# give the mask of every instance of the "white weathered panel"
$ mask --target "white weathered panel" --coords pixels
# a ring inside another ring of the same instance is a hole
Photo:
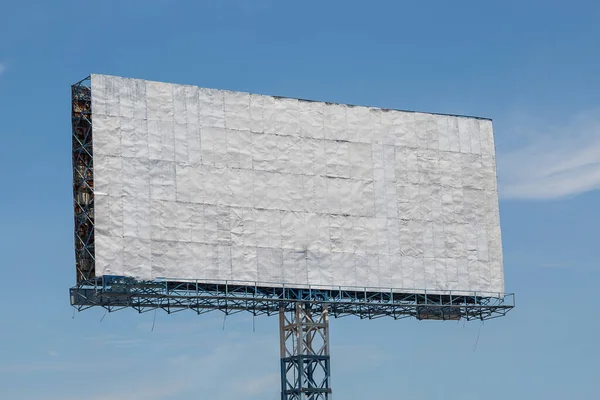
[[[171,162],[155,160],[150,160],[149,165],[149,180],[150,190],[149,194],[151,199],[175,201],[177,192],[176,187],[176,172],[175,163]]]
[[[120,122],[120,131],[121,153],[122,157],[132,157],[142,159],[148,159],[148,142],[147,121],[144,119],[136,119],[121,117]],[[94,121],[94,129],[98,129],[98,127]]]
[[[402,114],[403,123],[405,126],[405,141],[407,147],[416,148],[417,146],[416,122],[416,113],[407,112]]]
[[[91,86],[93,89],[91,95],[92,110],[94,117],[100,115],[106,115],[106,102],[115,98],[111,97],[106,91],[106,81],[112,79],[113,77],[104,75],[92,74],[90,78],[91,82]]]
[[[124,249],[123,254],[124,260],[127,260],[127,275],[140,279],[146,280],[153,279],[151,268],[151,241],[147,240],[129,237],[125,237],[123,240],[123,245]],[[189,271],[189,273],[193,273],[193,271]]]
[[[250,116],[250,120],[249,127],[250,131],[257,133],[263,133],[265,129],[264,118],[263,114],[264,100],[265,96],[250,94],[249,112]]]
[[[250,95],[247,93],[224,91],[224,105],[225,125],[228,129],[241,130],[250,130],[251,123],[250,112]]]
[[[495,153],[494,140],[493,136],[492,123],[490,120],[479,120],[479,136],[480,140],[481,154],[484,156],[494,157]]]
[[[337,104],[325,104],[324,109],[324,138],[330,140],[347,140],[348,136],[346,114],[347,107],[345,105]]]
[[[119,93],[119,99],[118,104],[119,112],[119,116],[126,118],[131,119],[136,117],[135,112],[136,104],[140,103],[140,99],[137,97],[139,93],[136,86],[137,80],[129,79],[123,79],[118,83],[120,83],[117,89]]]
[[[430,117],[429,115],[420,113],[416,113],[415,116],[415,125],[416,145],[418,149],[424,149],[428,148],[428,135],[427,133],[428,121]]]
[[[442,152],[450,151],[450,132],[448,128],[448,119],[451,117],[443,116],[436,116],[435,121],[436,127],[435,127],[438,137],[439,151]]]
[[[374,128],[374,120],[369,108],[365,107],[356,106],[348,109],[346,114],[348,137],[349,142],[364,143],[366,144],[371,142],[372,133]]]
[[[447,125],[449,141],[449,151],[454,152],[461,152],[461,142],[458,123],[458,118],[447,117]]]
[[[97,271],[101,273],[101,275],[130,275],[130,264],[124,265],[124,250],[123,252],[124,243],[122,237],[117,237],[100,234],[95,234],[95,245],[101,250],[95,257]]]
[[[147,115],[148,120],[165,121],[173,122],[174,116],[173,90],[176,85],[158,82],[146,82],[146,93]]]
[[[428,114],[426,121],[426,140],[428,149],[438,151],[440,147],[440,133],[438,129],[437,117],[433,115]]]
[[[172,85],[173,103],[173,110],[174,122],[177,124],[183,124],[187,123],[187,109],[186,102],[187,98],[186,91],[186,87],[183,85]]]
[[[384,145],[395,145],[399,137],[397,131],[396,118],[397,116],[395,112],[391,110],[384,110],[380,113],[381,123],[381,130],[378,135],[380,144],[381,143]]]
[[[125,275],[147,280],[160,277],[217,281],[269,282],[273,285],[320,285],[409,289],[417,292],[459,290],[487,293],[503,292],[504,286],[492,125],[491,121],[324,103],[94,75],[92,86],[97,275]]]
[[[178,123],[176,122],[173,127],[174,154],[175,161],[185,163],[189,163],[189,146],[187,138],[187,124],[183,123]]]
[[[94,186],[95,193],[117,197],[122,196],[123,192],[123,172],[122,168],[123,162],[122,158],[110,156],[101,156],[94,160],[94,167],[95,167],[104,172],[104,174],[95,175]]]
[[[469,119],[467,124],[469,132],[470,140],[471,153],[479,155],[481,154],[481,142],[479,128],[479,121],[474,119]]]
[[[214,127],[225,128],[224,98],[223,91],[212,89],[199,88],[198,93],[198,120],[201,127]]]
[[[300,100],[298,104],[298,134],[301,136],[311,138],[320,139],[324,138],[324,103],[311,101]]]
[[[276,114],[275,123],[275,129],[274,133],[281,135],[297,136],[298,132],[298,124],[299,102],[297,99],[281,98],[277,98],[275,102],[275,110]]]
[[[118,157],[122,155],[121,130],[121,122],[119,118],[107,115],[99,115],[94,117],[93,134],[93,146],[94,154]],[[102,133],[101,135],[95,135],[96,130]]]
[[[432,261],[435,266],[434,279],[436,283],[435,289],[443,291],[448,289],[448,280],[447,275],[446,260],[442,258],[436,258]]]
[[[472,153],[471,146],[471,136],[472,132],[469,119],[460,117],[458,120],[458,129],[459,137],[460,153]]]
[[[217,276],[221,279],[229,280],[233,279],[232,262],[231,246],[227,245],[218,245],[217,248],[217,256],[218,272]]]
[[[173,123],[166,120],[149,120],[147,121],[148,143],[149,158],[154,160],[175,161],[174,131]]]

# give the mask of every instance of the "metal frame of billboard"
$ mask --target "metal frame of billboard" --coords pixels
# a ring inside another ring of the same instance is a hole
[[[111,312],[130,307],[141,313],[156,309],[162,309],[169,313],[188,310],[201,314],[213,311],[221,311],[228,315],[247,310],[255,315],[276,315],[282,307],[287,311],[294,311],[296,303],[305,303],[317,314],[323,305],[327,305],[330,315],[336,317],[353,315],[367,319],[390,317],[397,319],[412,317],[423,319],[456,320],[462,318],[469,320],[487,320],[503,316],[514,307],[514,294],[500,294],[492,297],[479,295],[475,292],[451,291],[441,294],[403,290],[372,288],[355,288],[308,286],[303,288],[282,286],[278,287],[258,282],[251,285],[230,281],[219,283],[198,280],[182,281],[140,281],[126,277],[105,276],[81,282],[71,289],[71,304],[81,311],[94,306],[100,306]]]
[[[111,312],[131,307],[141,313],[158,309],[171,313],[188,310],[201,314],[213,311],[220,311],[228,315],[244,311],[257,315],[279,315],[281,348],[281,400],[330,400],[329,317],[357,316],[362,319],[389,317],[396,319],[414,317],[421,320],[487,320],[504,316],[515,306],[514,294],[455,291],[437,291],[359,287],[293,286],[264,282],[181,280],[158,279],[151,281],[143,281],[128,277],[114,276],[97,277],[95,271],[94,224],[94,193],[91,82],[88,77],[72,85],[72,145],[76,278],[77,284],[70,289],[71,305],[80,311],[93,307],[101,307]]]
[[[297,302],[306,303],[318,313],[322,305],[327,305],[330,314],[335,317],[354,315],[364,318],[376,318],[387,316],[395,318],[415,317],[421,319],[456,319],[460,318],[484,320],[504,316],[514,305],[514,295],[501,293],[491,295],[475,292],[447,291],[442,294],[423,290],[352,287],[292,286],[263,282],[210,281],[211,283],[194,280],[137,281],[131,278],[109,276],[95,277],[94,230],[94,192],[92,128],[91,81],[88,77],[72,85],[72,132],[73,188],[75,223],[75,249],[77,272],[77,285],[71,289],[71,303],[80,310],[99,305],[110,311],[130,307],[140,312],[160,308],[170,312],[191,309],[199,314],[217,309],[228,314],[246,310],[256,314],[277,314],[281,307],[292,312]]]
[[[95,277],[94,223],[94,191],[92,129],[91,89],[90,76],[71,86],[72,104],[72,150],[73,184],[74,228],[76,271],[76,279],[78,283]]]

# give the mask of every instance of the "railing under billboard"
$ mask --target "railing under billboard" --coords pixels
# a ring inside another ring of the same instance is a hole
[[[467,320],[487,320],[503,316],[514,307],[514,294],[498,293],[484,293],[448,290],[444,291],[359,287],[340,287],[305,285],[277,285],[266,282],[216,281],[162,279],[151,281],[141,281],[126,277],[106,276],[81,282],[71,289],[71,304],[80,310],[99,305],[112,312],[124,308],[135,308],[139,313],[159,308],[171,313],[189,309],[201,314],[212,311],[221,311],[227,314],[248,311],[255,315],[265,314],[269,315],[276,314],[283,308],[287,311],[293,311],[297,303],[303,303],[317,313],[326,305],[331,316],[340,317],[352,315],[369,319],[388,317],[396,319],[415,317],[419,319],[456,320],[463,318]]]

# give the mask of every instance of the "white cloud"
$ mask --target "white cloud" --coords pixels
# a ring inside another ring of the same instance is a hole
[[[555,199],[573,196],[600,188],[600,114],[591,112],[580,115],[562,127],[552,128],[546,128],[544,133],[536,134],[533,141],[527,145],[519,149],[504,153],[500,152],[498,158],[499,189],[501,198],[516,199]]]
[[[86,338],[98,346],[103,346],[126,347],[131,347],[141,345],[147,341],[139,338],[123,337],[115,335],[99,335]]]
[[[70,369],[71,366],[65,362],[38,362],[34,362],[4,363],[0,364],[0,374],[31,374],[35,373],[42,372],[64,371]]]
[[[89,400],[169,400],[181,398],[191,398],[202,392],[201,398],[211,398],[229,400],[245,398],[250,400],[259,399],[275,400],[279,393],[279,366],[277,354],[278,346],[277,338],[272,336],[251,338],[244,341],[222,343],[219,338],[214,338],[205,341],[198,337],[189,337],[185,334],[188,351],[165,358],[152,356],[152,361],[146,361],[151,367],[146,369],[137,361],[122,359],[112,360],[111,367],[107,369],[102,360],[86,369],[86,374],[103,377],[110,380],[111,384],[98,393],[91,395]],[[75,400],[81,398],[75,392],[80,389],[70,388],[68,392],[47,399]],[[205,352],[197,352],[190,350],[190,346],[211,349]],[[133,365],[138,365],[137,373],[131,374]],[[37,365],[28,365],[35,371],[39,370]],[[42,365],[43,370],[47,369],[48,365]],[[55,364],[55,369],[61,365]],[[164,351],[161,355],[169,354]]]
[[[231,388],[232,399],[237,398],[244,398],[244,396],[258,397],[262,398],[268,395],[271,397],[277,393],[280,386],[280,380],[281,378],[280,373],[268,373],[266,374],[243,378],[244,379],[233,379],[233,384]]]

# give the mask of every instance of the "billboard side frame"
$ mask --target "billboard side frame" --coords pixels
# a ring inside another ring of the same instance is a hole
[[[74,231],[76,270],[76,280],[79,284],[95,277],[94,214],[94,184],[93,161],[92,120],[91,77],[89,76],[71,86],[71,93],[72,113],[71,117],[72,129],[72,151],[73,185]]]

